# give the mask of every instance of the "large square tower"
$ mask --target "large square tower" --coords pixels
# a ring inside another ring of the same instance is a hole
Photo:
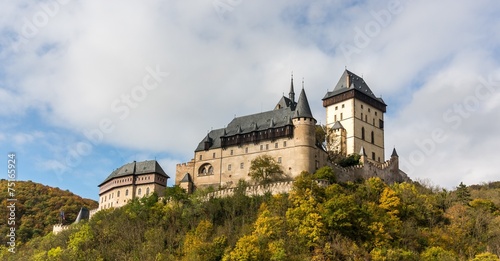
[[[323,99],[323,105],[326,109],[326,123],[328,128],[336,130],[335,133],[340,133],[341,137],[338,138],[344,142],[339,142],[341,147],[335,149],[340,152],[346,155],[354,153],[360,153],[362,146],[368,159],[377,162],[384,162],[384,115],[387,106],[382,99],[376,97],[362,78],[347,70],[345,70],[334,89],[328,92]],[[337,131],[340,127],[342,131]]]

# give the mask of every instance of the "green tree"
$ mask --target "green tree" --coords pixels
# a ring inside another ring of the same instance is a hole
[[[268,155],[263,155],[258,157],[251,161],[251,165],[249,171],[249,176],[258,184],[268,184],[273,182],[285,180],[288,178],[285,174],[283,170],[281,165],[272,157]]]
[[[457,188],[456,191],[456,196],[458,201],[465,205],[467,205],[471,200],[471,195],[469,190],[467,186],[461,182]]]
[[[446,250],[440,247],[429,247],[431,248],[427,248],[424,252],[422,252],[420,256],[422,261],[454,261],[459,260],[457,256],[454,252]]]

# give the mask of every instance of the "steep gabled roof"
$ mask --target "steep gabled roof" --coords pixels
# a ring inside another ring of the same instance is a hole
[[[341,121],[336,121],[332,127],[330,128],[333,129],[345,129],[341,123],[339,122]]]
[[[354,89],[358,92],[362,93],[375,100],[385,105],[385,103],[382,98],[376,97],[364,80],[364,79],[346,69],[340,78],[333,91],[329,92],[324,96],[323,100],[343,93]]]
[[[167,178],[170,178],[164,171],[156,160],[149,160],[140,162],[133,161],[135,162],[128,163],[120,167],[115,170],[98,186],[100,187],[108,181],[112,179],[132,175],[136,175],[152,173],[156,173],[161,175]]]
[[[198,145],[194,152],[201,151],[206,149],[205,144],[206,138],[210,136],[211,140],[210,149],[221,147],[221,137],[227,137],[239,134],[245,134],[257,131],[261,131],[273,128],[278,128],[286,126],[293,125],[292,119],[300,117],[303,118],[314,118],[312,114],[304,88],[303,87],[297,103],[293,101],[293,79],[292,81],[290,92],[291,99],[283,96],[273,110],[268,111],[234,118],[227,126],[226,128],[211,130],[208,134]]]
[[[182,180],[179,182],[182,183],[184,182],[193,183],[192,179],[189,173],[186,173]]]

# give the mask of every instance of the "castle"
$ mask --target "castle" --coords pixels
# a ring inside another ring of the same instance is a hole
[[[312,114],[303,83],[301,91],[296,102],[292,76],[288,97],[283,95],[272,110],[234,118],[226,127],[210,131],[199,143],[194,152],[194,158],[185,163],[177,164],[175,183],[191,194],[195,189],[205,187],[228,188],[211,193],[206,197],[223,197],[231,195],[234,191],[233,187],[241,179],[250,180],[248,174],[252,160],[263,155],[268,155],[276,159],[290,178],[294,178],[304,171],[311,173],[324,166],[332,167],[339,182],[353,181],[377,176],[388,183],[409,181],[408,176],[399,169],[399,157],[394,147],[389,161],[385,161],[384,152],[384,115],[387,106],[382,98],[376,97],[362,78],[346,69],[332,91],[328,91],[322,100],[326,110],[327,150],[316,140],[316,120]],[[140,198],[155,192],[162,197],[169,177],[156,160],[145,161],[128,163],[114,170],[99,186],[99,207],[88,212],[89,219],[98,211],[104,209],[121,207],[134,198]],[[284,181],[271,184],[246,187],[245,193],[252,195],[286,193],[292,189],[292,181]],[[360,155],[359,165],[344,168],[328,161],[328,150],[334,151],[345,156],[356,153]],[[61,224],[54,226],[54,234],[69,227]],[[327,181],[317,180],[318,185],[327,186]],[[81,213],[83,220],[88,217]]]
[[[283,96],[272,110],[235,118],[224,128],[212,130],[200,141],[194,152],[194,157],[191,161],[176,165],[176,184],[191,192],[198,187],[230,187],[236,184],[239,179],[250,180],[248,174],[251,161],[259,156],[268,155],[274,158],[281,165],[288,176],[294,178],[303,171],[311,173],[323,166],[330,165],[336,172],[340,181],[344,181],[377,176],[388,182],[401,182],[409,179],[399,168],[399,160],[395,148],[389,161],[385,161],[384,152],[384,115],[387,106],[382,99],[375,96],[363,79],[346,69],[333,90],[324,96],[323,105],[326,109],[326,126],[331,138],[327,140],[327,147],[345,156],[359,152],[361,165],[346,169],[328,162],[327,153],[321,144],[316,141],[315,130],[317,120],[313,117],[303,85],[297,101],[296,102],[292,76],[288,97]]]

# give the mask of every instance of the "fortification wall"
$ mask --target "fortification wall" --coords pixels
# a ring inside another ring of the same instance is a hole
[[[245,195],[250,196],[263,195],[267,193],[271,193],[272,195],[288,193],[293,189],[293,181],[286,181],[284,182],[278,182],[265,185],[260,185],[250,186],[245,189]],[[221,198],[225,197],[232,196],[237,188],[228,188],[217,191],[209,193],[206,197],[207,200],[211,198]],[[316,180],[316,182],[319,186],[324,187],[328,186],[329,182],[326,180]]]
[[[53,233],[56,234],[60,233],[61,232],[68,229],[69,227],[69,225],[68,225],[57,224],[53,226]]]
[[[393,158],[383,163],[378,163],[370,161],[366,161],[365,164],[348,167],[343,167],[336,165],[332,166],[339,182],[355,181],[361,179],[368,179],[372,177],[378,177],[388,184],[404,182],[411,181],[407,175],[403,171],[399,170],[399,164],[397,158]]]

